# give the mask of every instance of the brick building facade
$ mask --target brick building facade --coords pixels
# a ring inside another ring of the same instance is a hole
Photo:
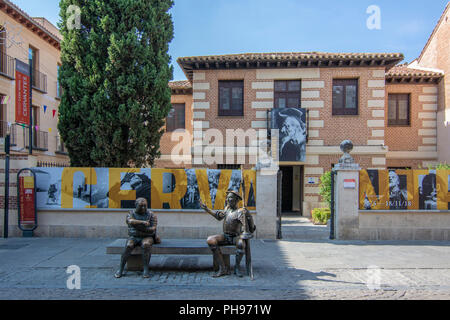
[[[448,5],[419,59],[410,64],[399,64],[403,59],[402,53],[269,53],[187,57],[179,58],[178,62],[189,80],[171,84],[173,91],[173,103],[184,101],[186,109],[185,134],[191,137],[191,152],[185,156],[184,167],[233,168],[243,165],[247,168],[254,167],[259,155],[252,148],[267,139],[267,127],[270,123],[269,112],[277,107],[275,99],[277,81],[300,81],[301,87],[297,106],[308,110],[308,139],[305,162],[280,162],[283,178],[285,210],[309,215],[311,209],[320,205],[319,186],[319,177],[338,162],[341,152],[339,146],[344,139],[351,139],[355,146],[352,155],[363,169],[407,168],[416,169],[450,161],[448,153],[450,109],[447,79],[443,77],[450,65],[448,59]],[[334,114],[333,87],[342,80],[355,82],[357,90],[357,110],[352,114]],[[219,107],[222,89],[228,83],[237,81],[242,89],[242,105],[238,115],[224,113]],[[231,145],[227,140],[227,130],[240,130],[240,134],[246,135],[245,146],[237,145],[237,138]],[[159,165],[172,167],[170,156],[174,146],[174,141],[170,143],[162,143],[165,162]],[[214,131],[220,132],[224,138],[218,140]],[[256,130],[256,136],[249,133],[249,129]],[[181,86],[183,90],[177,93]]]

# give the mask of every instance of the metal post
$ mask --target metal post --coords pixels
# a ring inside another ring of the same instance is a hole
[[[33,72],[32,65],[33,60],[29,58],[30,81],[29,90],[30,116],[29,135],[29,154],[32,155],[33,151],[33,117],[32,98],[33,76]]]
[[[336,172],[337,171],[333,170],[331,172],[331,214],[330,233],[330,239],[333,240],[335,239],[335,180]]]
[[[3,234],[5,239],[8,238],[9,216],[9,171],[10,163],[9,165],[10,157],[10,129],[8,125],[7,132],[5,139],[5,197],[4,218],[4,232]]]

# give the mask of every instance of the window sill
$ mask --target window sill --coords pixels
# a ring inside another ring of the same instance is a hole
[[[173,130],[169,131],[165,130],[165,134],[169,134],[179,132],[185,132],[188,130],[185,128],[181,128]]]
[[[41,89],[34,86],[32,86],[33,89],[43,94],[47,94],[47,91]]]
[[[10,80],[15,80],[15,78],[8,75],[2,72],[0,72],[0,75]]]
[[[238,119],[244,118],[244,115],[217,115],[216,119],[223,119],[236,118],[240,118]]]
[[[48,148],[43,148],[33,147],[33,151],[40,151],[44,152],[48,151]],[[27,149],[29,149],[28,145],[26,148]]]

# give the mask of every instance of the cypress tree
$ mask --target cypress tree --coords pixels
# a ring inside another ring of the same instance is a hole
[[[169,11],[173,4],[173,0],[60,0],[60,28],[63,39],[61,43],[61,52],[60,85],[63,90],[59,111],[59,121],[58,128],[69,154],[72,166],[95,167],[128,167],[131,163],[138,167],[154,164],[154,160],[160,156],[160,139],[163,133],[162,127],[171,107],[170,99],[171,95],[168,83],[172,78],[173,70],[170,64],[171,59],[168,53],[169,44],[173,37],[173,23]],[[80,24],[76,25],[76,13],[73,4],[80,9]]]

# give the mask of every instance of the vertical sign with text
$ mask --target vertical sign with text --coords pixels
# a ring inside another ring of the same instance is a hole
[[[16,123],[30,125],[30,84],[30,76],[29,65],[17,59],[16,60],[16,118]]]

